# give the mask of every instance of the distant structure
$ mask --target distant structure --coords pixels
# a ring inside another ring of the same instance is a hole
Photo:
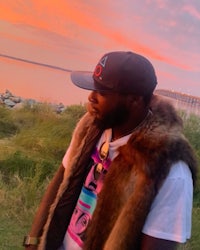
[[[159,89],[155,91],[156,94],[164,96],[171,99],[175,107],[175,108],[185,110],[188,114],[192,113],[198,115],[200,115],[200,97],[198,97],[179,92],[162,89]]]

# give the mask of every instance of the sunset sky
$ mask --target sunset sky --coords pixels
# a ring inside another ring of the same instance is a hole
[[[77,104],[85,102],[89,92],[73,86],[68,73],[72,70],[93,70],[100,57],[108,51],[121,50],[130,50],[144,55],[152,62],[156,70],[158,79],[158,87],[182,92],[200,97],[200,0],[180,0],[176,1],[170,0],[96,0],[72,0],[43,0],[39,1],[33,0],[0,0],[0,93],[10,90],[13,94],[28,98],[54,102],[62,102],[66,104]]]

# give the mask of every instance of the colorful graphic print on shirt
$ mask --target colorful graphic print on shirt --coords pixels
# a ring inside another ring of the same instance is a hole
[[[96,206],[96,202],[98,193],[100,192],[102,187],[104,178],[106,173],[107,173],[111,161],[109,157],[103,161],[100,158],[98,149],[96,148],[92,155],[93,164],[82,189],[75,209],[70,222],[67,232],[74,241],[81,247],[83,246],[84,236],[85,231],[91,218]],[[101,172],[98,171],[98,164],[102,164],[102,168],[103,167]]]

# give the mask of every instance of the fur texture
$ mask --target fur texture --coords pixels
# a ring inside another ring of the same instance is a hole
[[[197,165],[192,149],[182,133],[182,122],[171,105],[155,95],[151,103],[152,114],[142,127],[134,132],[130,138],[127,144],[119,148],[119,153],[112,163],[106,176],[102,190],[98,197],[97,205],[92,220],[87,230],[86,239],[84,246],[84,250],[120,250],[139,249],[141,231],[153,200],[169,171],[172,164],[178,160],[182,160],[186,162],[191,170],[194,182],[195,182]],[[55,213],[58,208],[58,204],[64,193],[73,183],[73,176],[76,176],[76,172],[83,168],[85,162],[88,162],[92,149],[96,143],[101,133],[96,127],[93,122],[93,118],[87,113],[79,123],[75,129],[71,144],[71,152],[63,181],[60,186],[56,199],[50,210],[48,219],[43,231],[42,240],[39,249],[52,249],[50,248],[45,248],[46,244],[47,235],[50,231],[49,226]],[[81,175],[84,176],[80,182],[81,187],[87,172],[82,170]],[[75,204],[78,197],[75,197]],[[67,216],[71,217],[70,212]],[[67,225],[64,226],[66,231]]]

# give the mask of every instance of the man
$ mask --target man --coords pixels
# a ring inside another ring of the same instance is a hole
[[[88,111],[78,123],[75,130],[69,147],[61,165],[46,191],[25,244],[27,249],[68,250],[130,250],[135,249],[148,250],[175,249],[178,243],[185,243],[190,237],[193,187],[196,177],[196,162],[191,147],[182,133],[182,123],[171,104],[154,95],[153,92],[157,84],[157,80],[153,66],[145,57],[132,52],[115,51],[104,55],[98,63],[93,73],[89,72],[73,72],[71,76],[72,82],[78,86],[92,91],[88,98]],[[40,239],[39,245],[36,245]]]

